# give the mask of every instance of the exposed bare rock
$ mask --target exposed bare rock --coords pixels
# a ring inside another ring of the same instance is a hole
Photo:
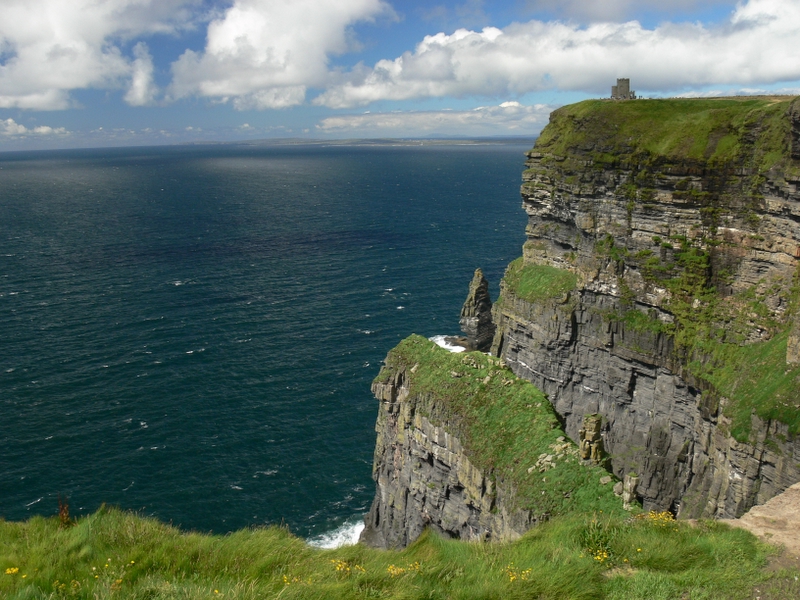
[[[535,523],[530,513],[520,510],[509,511],[507,499],[509,492],[502,484],[473,465],[459,440],[443,426],[434,425],[428,416],[437,411],[432,399],[423,394],[409,394],[408,373],[399,369],[387,383],[374,383],[372,390],[381,403],[376,426],[377,436],[373,475],[377,484],[377,493],[365,522],[366,526],[360,540],[373,547],[401,548],[412,542],[428,527],[448,537],[474,541],[489,539],[511,540],[517,538]]]
[[[475,272],[469,287],[469,293],[461,311],[460,325],[462,331],[469,341],[469,350],[488,351],[491,346],[495,331],[495,327],[492,318],[492,303],[490,298],[488,281],[484,277],[482,271],[479,267]]]

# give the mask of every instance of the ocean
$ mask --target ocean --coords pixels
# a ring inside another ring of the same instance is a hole
[[[458,333],[459,312],[475,267],[483,267],[495,299],[504,267],[521,253],[525,223],[518,190],[528,143],[386,145],[222,145],[0,153],[0,517],[11,520],[58,513],[58,497],[67,498],[72,516],[91,513],[104,502],[192,530],[222,533],[245,527],[277,523],[320,545],[351,535],[375,494],[371,471],[377,403],[369,389],[388,350],[412,332],[427,336]]]

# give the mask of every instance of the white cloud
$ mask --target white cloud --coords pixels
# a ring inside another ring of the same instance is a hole
[[[174,99],[196,94],[226,102],[232,98],[235,109],[250,109],[283,108],[303,103],[308,87],[324,85],[328,78],[328,61],[330,55],[348,51],[348,28],[356,22],[368,20],[392,10],[381,0],[236,0],[222,16],[209,23],[205,52],[186,51],[172,66],[173,78],[171,93]]]
[[[49,135],[68,135],[69,133],[64,127],[55,128],[48,126],[37,126],[31,129],[21,124],[16,123],[14,119],[9,118],[5,120],[0,120],[0,135],[10,137],[19,137],[32,135],[30,134],[44,136]]]
[[[690,91],[678,94],[677,97],[692,98],[708,98],[732,96],[765,95],[778,95],[795,96],[800,95],[800,87],[777,87],[768,89],[762,88],[715,89],[699,91]]]
[[[541,104],[533,105],[524,105],[514,101],[509,101],[496,106],[480,107],[472,110],[412,111],[334,116],[323,119],[317,127],[317,131],[333,134],[354,134],[365,135],[369,134],[403,136],[435,133],[439,134],[465,136],[496,135],[537,135],[547,122],[550,113],[555,107]]]
[[[153,80],[154,67],[151,56],[148,51],[147,46],[144,42],[140,42],[135,45],[133,50],[135,58],[133,62],[131,84],[124,98],[129,105],[136,106],[144,106],[153,104],[158,89]]]
[[[442,33],[425,37],[415,50],[392,60],[381,60],[372,68],[360,67],[347,74],[342,82],[332,86],[315,99],[315,103],[335,108],[353,107],[380,100],[405,100],[414,98],[476,95],[492,97],[513,96],[550,89],[590,91],[606,93],[617,76],[630,77],[635,88],[653,91],[679,90],[685,87],[728,84],[748,86],[800,80],[800,6],[798,0],[750,0],[745,4],[739,5],[727,23],[711,29],[700,24],[664,24],[648,30],[637,22],[617,23],[596,23],[584,28],[572,24],[536,21],[508,26],[504,29],[486,28],[479,32],[461,29],[450,35]]]
[[[670,0],[666,2],[662,0],[605,0],[601,2],[581,0],[527,0],[526,4],[530,10],[537,12],[544,12],[568,18],[573,18],[592,21],[627,20],[630,15],[638,11],[662,14],[678,14],[719,6],[730,6],[731,10],[737,5],[736,0]]]
[[[187,8],[198,0],[1,0],[0,12],[0,108],[17,108],[43,110],[63,109],[71,106],[70,91],[76,89],[121,87],[128,79],[132,82],[127,97],[134,104],[148,98],[153,85],[147,82],[148,59],[137,54],[133,61],[122,54],[120,42],[142,34],[168,33],[190,25],[192,18]]]

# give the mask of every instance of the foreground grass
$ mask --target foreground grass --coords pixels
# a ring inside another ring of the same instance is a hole
[[[505,544],[462,543],[426,533],[417,542],[402,552],[380,551],[356,545],[335,550],[315,550],[282,528],[245,530],[222,536],[183,532],[155,520],[112,509],[102,509],[69,527],[61,527],[58,518],[35,517],[22,523],[0,522],[0,597],[11,600],[57,598],[169,600],[203,598],[251,599],[272,598],[394,598],[510,599],[517,598],[562,599],[715,599],[750,598],[754,585],[770,586],[771,577],[761,569],[770,550],[747,532],[709,521],[694,527],[658,513],[633,518],[598,514],[557,518],[533,530],[517,542]]]

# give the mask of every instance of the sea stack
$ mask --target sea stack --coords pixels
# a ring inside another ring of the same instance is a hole
[[[469,340],[468,349],[486,352],[490,349],[494,335],[495,327],[492,318],[492,304],[489,292],[488,283],[479,267],[475,272],[469,287],[469,293],[461,311],[460,326],[462,331]]]

